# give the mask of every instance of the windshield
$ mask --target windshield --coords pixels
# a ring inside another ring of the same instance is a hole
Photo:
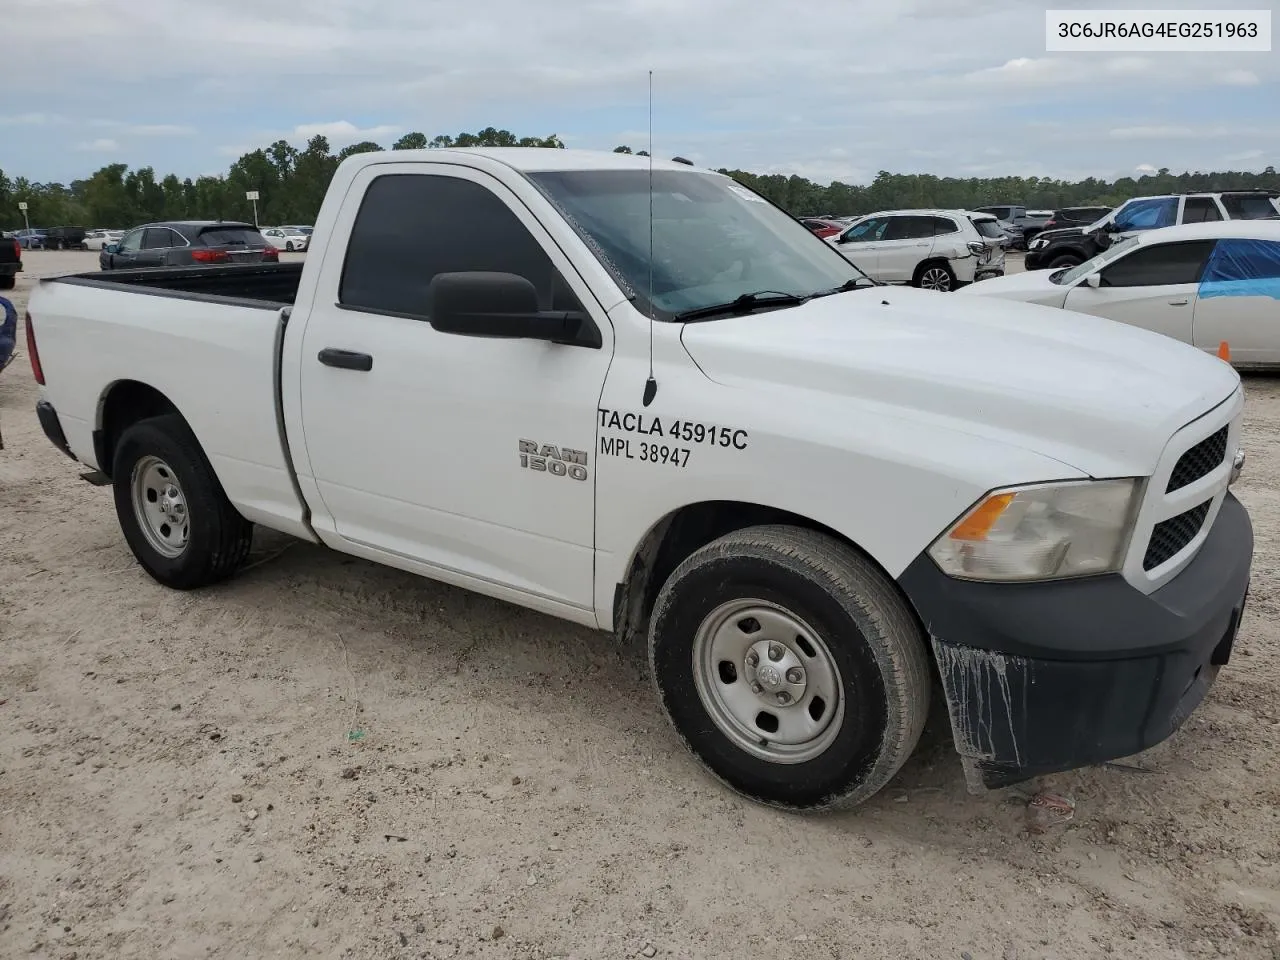
[[[1135,236],[1127,238],[1116,243],[1092,258],[1064,272],[1051,275],[1050,280],[1058,285],[1068,285],[1074,283],[1130,250],[1139,243],[1139,238]]]
[[[652,268],[650,257],[650,171],[639,169],[543,172],[527,174],[597,254],[641,311],[669,321],[679,314],[730,302],[745,294],[767,291],[805,296],[830,291],[852,281],[873,282],[830,245],[786,213],[727,177],[692,171],[652,171]]]

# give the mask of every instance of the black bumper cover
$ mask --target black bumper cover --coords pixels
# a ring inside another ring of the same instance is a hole
[[[930,633],[952,722],[954,738],[972,785],[989,789],[1138,753],[1168,738],[1200,704],[1219,669],[1229,658],[1248,590],[1253,548],[1251,518],[1236,498],[1228,492],[1211,532],[1193,562],[1168,584],[1145,596],[1117,575],[1035,584],[996,584],[954,580],[943,573],[923,554],[898,579]]]
[[[47,400],[39,400],[36,405],[36,411],[39,422],[46,436],[52,444],[69,457],[76,458],[70,449],[55,409]]]

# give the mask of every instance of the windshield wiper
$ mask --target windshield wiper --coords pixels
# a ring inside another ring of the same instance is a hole
[[[688,321],[704,319],[722,315],[745,314],[762,307],[788,306],[803,304],[809,297],[785,292],[765,290],[753,293],[745,293],[731,301],[688,310],[675,315],[675,321]]]
[[[818,292],[813,294],[807,299],[811,299],[861,289],[864,282],[866,286],[878,286],[882,284],[869,277],[864,276],[853,278],[838,286],[828,290]]]

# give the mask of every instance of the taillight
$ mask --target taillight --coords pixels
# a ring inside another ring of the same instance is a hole
[[[263,261],[278,261],[278,249],[269,245],[263,249]]]
[[[26,339],[28,356],[36,382],[40,385],[46,385],[39,357],[31,316],[28,310],[25,314]]]
[[[1043,228],[1044,229],[1050,229],[1056,226],[1056,220],[1047,220]]]
[[[222,250],[204,249],[196,249],[191,252],[193,261],[199,263],[216,263],[227,262],[229,258],[227,252]]]
[[[14,254],[16,261],[21,261],[22,253],[22,249],[20,241],[16,239],[13,239]]]

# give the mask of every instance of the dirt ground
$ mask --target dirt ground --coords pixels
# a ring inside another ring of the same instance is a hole
[[[259,531],[251,567],[225,586],[185,595],[159,587],[136,566],[118,531],[109,489],[89,486],[41,434],[32,409],[36,398],[20,330],[18,356],[0,379],[0,832],[0,957],[73,958],[441,957],[532,958],[1035,958],[1219,956],[1280,959],[1280,574],[1280,379],[1248,378],[1246,474],[1236,489],[1253,514],[1258,541],[1251,604],[1233,659],[1203,706],[1172,739],[1137,759],[1053,778],[1048,786],[1075,799],[1075,820],[1038,837],[1026,831],[1026,796],[1014,790],[971,798],[945,732],[936,723],[912,761],[886,790],[856,812],[817,818],[779,814],[734,797],[704,776],[667,726],[649,686],[643,657],[601,635],[495,601]],[[92,268],[94,254],[34,253],[25,258],[35,274]],[[31,285],[26,276],[15,293],[21,310]]]

